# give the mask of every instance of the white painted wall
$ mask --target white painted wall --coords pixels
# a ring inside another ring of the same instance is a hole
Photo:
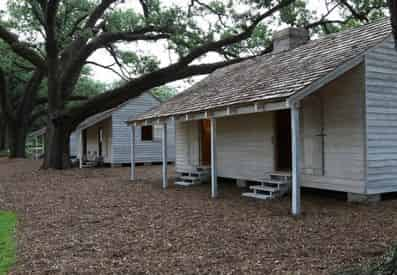
[[[365,90],[364,65],[359,65],[312,95],[304,99],[302,103],[302,131],[301,129],[303,151],[302,166],[302,186],[341,191],[360,193],[365,193],[365,109],[364,100]],[[321,167],[322,157],[319,151],[322,147],[320,143],[322,139],[318,136],[322,123],[325,135],[324,142],[324,167]],[[323,169],[324,176],[318,173]],[[320,105],[322,101],[322,109]]]
[[[223,177],[241,179],[255,179],[262,178],[268,173],[274,171],[274,148],[273,144],[274,128],[274,117],[272,112],[263,113],[235,116],[221,118],[217,119],[217,154],[218,176]]]
[[[397,54],[394,48],[394,43],[391,37],[377,47],[369,51],[366,57],[366,86],[367,138],[367,156],[368,160],[367,169],[367,193],[373,194],[397,191]]]
[[[130,143],[131,135],[129,127],[126,123],[127,120],[137,115],[145,112],[160,104],[159,100],[155,98],[149,93],[145,93],[130,101],[122,106],[112,114],[112,129],[113,133],[112,154],[112,163],[117,164],[130,163]],[[151,141],[141,141],[141,127],[137,127],[135,132],[136,144],[136,162],[159,162],[162,160],[161,151],[161,138]],[[169,161],[175,161],[175,136],[174,123],[170,123],[166,124],[168,129],[167,134],[167,144],[168,152],[167,156]]]

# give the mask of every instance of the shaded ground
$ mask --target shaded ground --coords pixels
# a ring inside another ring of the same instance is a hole
[[[238,189],[232,185],[220,185],[220,199],[210,200],[210,185],[187,188],[177,188],[172,185],[167,191],[161,191],[160,166],[142,166],[137,169],[138,177],[146,179],[132,185],[128,180],[128,168],[89,169],[62,171],[38,171],[39,163],[33,161],[0,159],[0,209],[9,209],[18,212],[18,256],[15,274],[44,274],[65,273],[94,274],[164,274],[209,274],[326,274],[340,266],[365,261],[382,254],[396,237],[397,229],[397,200],[384,201],[375,206],[366,206],[349,204],[342,200],[304,193],[302,198],[305,214],[298,220],[289,215],[289,198],[265,202],[242,198]]]

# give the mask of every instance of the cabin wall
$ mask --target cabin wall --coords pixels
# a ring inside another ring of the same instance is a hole
[[[274,147],[273,143],[274,129],[274,117],[272,112],[225,117],[217,119],[217,172],[219,177],[222,177],[248,180],[262,178],[268,173],[274,171]]]
[[[80,136],[80,131],[74,131],[70,136],[69,148],[70,152],[70,157],[77,157],[79,153],[79,146],[80,142],[79,141]]]
[[[131,133],[130,128],[125,122],[137,115],[147,111],[159,105],[161,103],[149,93],[145,93],[131,100],[113,113],[112,118],[112,133],[113,138],[112,143],[112,158],[111,162],[114,164],[130,163],[131,139]],[[141,141],[141,127],[136,127],[135,135],[136,147],[135,158],[136,156],[136,162],[158,162],[162,161],[161,144],[161,138],[153,141]],[[167,126],[168,161],[175,161],[175,130],[174,123],[169,122]]]
[[[87,131],[87,160],[95,160],[99,153],[98,138],[98,133],[100,128],[104,129],[103,130],[103,134],[102,155],[105,163],[109,163],[111,160],[111,155],[112,133],[112,122],[111,117],[90,127],[86,129]]]
[[[313,94],[302,100],[301,131],[302,156],[301,161],[302,186],[340,191],[359,193],[365,193],[365,116],[365,92],[364,65],[359,65]]]
[[[366,122],[367,126],[367,156],[368,160],[367,169],[367,193],[373,194],[397,191],[397,54],[394,48],[394,43],[391,37],[368,52],[366,56],[366,104],[367,118]]]

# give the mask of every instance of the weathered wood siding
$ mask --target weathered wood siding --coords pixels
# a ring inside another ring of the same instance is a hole
[[[199,165],[200,161],[200,146],[199,142],[200,138],[199,131],[199,125],[198,121],[190,121],[186,122],[177,122],[175,126],[176,128],[176,134],[175,138],[176,142],[176,170],[188,170],[192,167]]]
[[[253,179],[262,178],[268,173],[274,171],[274,148],[273,144],[274,128],[274,117],[272,112],[263,113],[235,116],[221,118],[217,119],[217,154],[218,176],[223,177],[248,180]]]
[[[70,156],[73,157],[77,157],[79,152],[79,141],[80,135],[79,137],[80,132],[78,131],[74,131],[70,136],[69,148],[70,152]]]
[[[302,147],[302,186],[341,191],[361,193],[365,192],[365,103],[365,82],[364,65],[359,65],[312,95],[304,99],[302,103],[301,129]],[[321,127],[325,135],[323,149],[321,134]]]
[[[130,101],[122,106],[112,114],[112,154],[111,163],[115,164],[130,163],[130,145],[131,135],[129,127],[125,124],[127,120],[139,114],[147,111],[160,104],[160,102],[149,93],[145,93]],[[141,140],[141,127],[137,127],[135,132],[136,144],[136,162],[157,162],[161,161],[161,139],[158,139],[151,142]],[[175,134],[174,123],[168,123],[168,161],[175,161]]]
[[[369,51],[366,56],[366,99],[367,121],[367,156],[368,160],[367,171],[367,193],[371,194],[397,191],[397,54],[394,48],[394,43],[391,37],[377,47]]]

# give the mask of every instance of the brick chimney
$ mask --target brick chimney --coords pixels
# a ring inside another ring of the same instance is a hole
[[[306,29],[302,28],[290,27],[279,31],[275,31],[272,38],[273,40],[273,53],[276,53],[290,50],[297,47],[302,45],[309,41],[309,33]]]

